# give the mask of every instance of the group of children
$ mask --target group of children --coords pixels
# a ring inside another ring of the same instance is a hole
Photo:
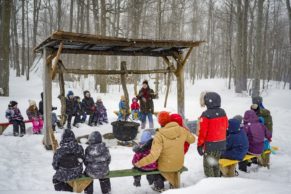
[[[206,92],[201,95],[201,105],[207,107],[207,110],[203,112],[201,117],[200,117],[198,141],[198,145],[197,149],[199,154],[204,157],[203,163],[204,169],[204,174],[208,177],[217,177],[222,175],[227,176],[234,176],[238,173],[234,170],[235,166],[220,167],[218,162],[220,158],[224,158],[239,161],[239,170],[246,172],[248,171],[248,167],[253,163],[260,164],[258,165],[269,167],[270,158],[270,154],[262,154],[265,150],[271,147],[267,145],[271,142],[272,134],[272,118],[269,110],[264,107],[261,97],[253,97],[253,104],[250,109],[245,112],[244,117],[239,115],[229,120],[228,119],[224,110],[220,108],[221,104],[220,96],[214,92]],[[257,157],[251,162],[247,161],[243,161],[244,157],[247,154],[256,155]]]
[[[24,119],[19,108],[18,109],[18,104],[16,101],[12,101],[8,104],[8,108],[6,111],[6,117],[9,121],[9,122],[13,124],[13,135],[22,137],[26,133],[26,129],[24,121]],[[41,114],[38,109],[34,100],[29,100],[29,106],[26,111],[26,113],[28,118],[32,123],[32,130],[33,134],[40,134],[43,127],[43,119]]]
[[[121,121],[126,121],[128,118],[130,114],[129,115],[128,108],[126,106],[126,100],[124,96],[121,96],[120,99],[119,105],[118,120]],[[132,102],[130,107],[131,111],[132,120],[136,120],[140,119],[140,106],[136,97],[134,97],[133,99],[132,97]]]
[[[101,98],[97,96],[97,99],[96,104],[94,101],[89,91],[84,91],[84,97],[81,102],[81,100],[79,96],[74,96],[74,94],[72,91],[68,91],[66,98],[66,106],[67,124],[67,128],[70,129],[71,125],[72,117],[75,116],[73,124],[74,127],[78,127],[78,123],[84,123],[86,120],[88,114],[89,116],[88,126],[98,125],[102,125],[104,123],[108,123],[107,113],[107,109],[105,107]]]

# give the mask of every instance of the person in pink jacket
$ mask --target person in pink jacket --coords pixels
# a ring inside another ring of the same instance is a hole
[[[134,146],[133,150],[135,153],[132,160],[132,164],[134,165],[134,164],[142,159],[147,156],[150,152],[153,139],[152,138],[152,134],[150,130],[147,130],[143,131],[140,142],[138,145]],[[157,162],[155,161],[156,162],[147,165],[140,168],[134,167],[135,168],[141,171],[152,171],[157,170]],[[150,185],[155,184],[157,177],[156,175],[147,175],[146,177]],[[134,176],[134,181],[133,185],[137,187],[141,186],[140,182],[141,178],[141,176]]]
[[[29,106],[27,110],[26,111],[28,118],[28,119],[32,121],[33,129],[32,127],[33,134],[40,134],[43,127],[43,120],[41,115],[36,105],[36,102],[33,100],[29,100]]]

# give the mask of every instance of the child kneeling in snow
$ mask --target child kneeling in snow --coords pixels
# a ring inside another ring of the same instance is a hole
[[[33,129],[32,127],[33,134],[40,134],[43,127],[43,120],[41,115],[36,105],[36,102],[33,100],[29,100],[29,106],[27,110],[26,109],[26,113],[28,117],[28,119],[32,121]]]
[[[93,131],[89,136],[88,140],[89,146],[86,148],[85,153],[85,158],[84,163],[86,167],[84,174],[94,179],[99,179],[101,189],[103,194],[107,194],[110,193],[111,189],[111,185],[110,180],[109,178],[104,178],[109,172],[109,165],[111,161],[111,156],[109,152],[109,150],[106,146],[102,141],[102,137],[100,133],[97,131]],[[85,194],[93,194],[93,181],[85,190]]]
[[[152,138],[152,133],[148,130],[144,130],[146,131],[143,131],[139,144],[133,148],[134,153],[135,152],[132,162],[133,165],[145,157],[150,153],[151,148],[153,139]],[[157,170],[157,163],[155,160],[155,162],[148,165],[144,166],[140,168],[134,167],[135,168],[141,171],[152,171]],[[153,182],[156,187],[157,175],[146,175],[149,185],[153,185]],[[133,185],[137,187],[139,187],[141,186],[140,182],[141,178],[141,176],[134,176],[134,181]]]

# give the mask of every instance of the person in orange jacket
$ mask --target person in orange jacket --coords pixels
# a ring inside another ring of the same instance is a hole
[[[219,161],[221,154],[226,148],[226,131],[228,127],[228,119],[225,112],[221,107],[221,98],[217,93],[213,92],[202,92],[200,98],[200,102],[202,107],[206,106],[207,110],[203,112],[200,118],[200,128],[197,147],[198,152],[203,158],[204,173],[206,177],[219,177],[220,173],[218,161]]]

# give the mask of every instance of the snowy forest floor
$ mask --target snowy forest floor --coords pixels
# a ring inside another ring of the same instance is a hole
[[[271,169],[260,168],[253,166],[250,173],[246,173],[240,172],[238,177],[234,178],[205,178],[203,173],[202,158],[198,154],[196,150],[196,143],[191,146],[189,151],[185,157],[185,165],[190,169],[181,176],[182,188],[178,190],[171,190],[164,192],[168,194],[191,193],[197,193],[201,194],[208,193],[254,193],[258,194],[277,193],[288,194],[291,190],[291,133],[290,129],[291,109],[291,91],[282,89],[282,86],[276,82],[270,82],[268,91],[263,93],[265,107],[270,110],[273,117],[274,127],[273,141],[272,145],[278,146],[280,149],[271,159]],[[42,135],[32,135],[31,130],[31,125],[27,123],[27,135],[21,138],[12,136],[12,127],[7,128],[3,135],[0,138],[0,193],[3,194],[37,194],[60,193],[53,190],[52,178],[54,171],[51,165],[53,153],[44,149],[42,143]],[[218,92],[221,96],[222,100],[222,106],[226,111],[229,118],[239,114],[243,115],[246,110],[251,106],[251,98],[246,95],[239,95],[226,88],[227,80],[221,79],[210,79],[206,80],[199,80],[193,85],[186,81],[186,96],[185,107],[186,117],[190,120],[196,120],[203,110],[199,105],[199,96],[200,92],[205,90]],[[5,115],[5,111],[10,100],[17,100],[21,111],[25,118],[29,99],[40,100],[40,94],[42,90],[42,81],[36,74],[31,80],[27,82],[22,78],[10,77],[10,97],[0,97],[0,122],[6,122]],[[131,148],[119,146],[118,147],[115,140],[106,141],[113,159],[110,165],[111,170],[128,168],[132,167],[131,160],[133,153]],[[137,193],[141,194],[150,193],[155,193],[147,183],[145,177],[142,178],[142,186],[138,188],[133,187],[133,178],[127,177],[125,178],[117,178],[111,179],[112,189],[112,194],[131,193]],[[108,94],[98,94],[91,89],[91,93],[95,101],[97,96],[101,96],[108,112],[109,122],[117,120],[112,110],[117,110],[121,91],[118,86],[111,86]],[[112,131],[111,124],[94,127],[90,127],[84,124],[79,128],[72,128],[77,136],[88,134],[93,131],[97,130],[104,134]],[[176,84],[173,82],[169,98],[167,110],[176,112]],[[73,90],[76,95],[82,96],[83,91],[78,84],[66,83],[66,91]],[[58,84],[53,82],[53,105],[58,106],[58,112],[60,109],[60,103],[57,97],[59,93]],[[154,101],[156,111],[163,110],[164,96],[160,91],[160,98]],[[95,193],[100,193],[100,188],[97,180],[94,186]],[[84,85],[89,87],[83,89],[90,89],[93,81],[88,79]],[[62,130],[57,129],[56,138],[60,140]],[[133,87],[128,85],[130,96],[133,97]],[[158,125],[155,117],[155,127],[158,127]],[[85,148],[87,144],[82,144]],[[153,83],[150,82],[153,88]]]

